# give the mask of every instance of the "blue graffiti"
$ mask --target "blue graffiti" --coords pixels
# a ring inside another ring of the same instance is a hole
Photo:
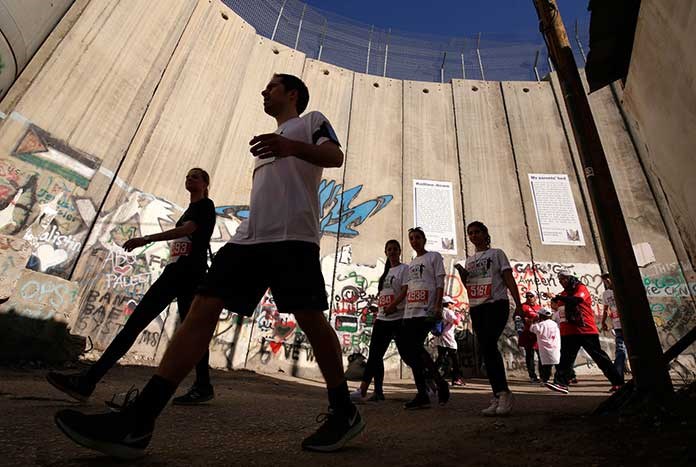
[[[364,223],[368,218],[373,216],[386,207],[393,199],[393,195],[380,195],[374,199],[363,202],[355,206],[351,206],[363,188],[362,184],[343,191],[342,185],[333,180],[323,179],[320,184],[318,190],[321,212],[320,229],[323,234],[341,235],[350,237],[359,236],[359,232],[354,229]],[[239,205],[216,206],[217,215],[228,217],[235,217],[239,219],[245,219],[249,217],[249,206]]]

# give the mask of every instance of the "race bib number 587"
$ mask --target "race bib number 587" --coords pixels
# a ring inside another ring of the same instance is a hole
[[[479,279],[469,279],[466,286],[470,304],[470,306],[477,306],[487,301],[491,295],[491,288],[492,284],[490,278],[481,278]]]

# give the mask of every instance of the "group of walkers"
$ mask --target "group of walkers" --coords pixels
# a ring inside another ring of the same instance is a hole
[[[195,367],[196,381],[187,393],[173,400],[175,404],[196,404],[213,399],[214,393],[208,371],[208,346],[223,307],[242,316],[250,316],[269,287],[280,313],[292,313],[308,339],[326,383],[329,408],[317,430],[301,442],[304,449],[327,452],[338,450],[366,427],[354,401],[365,401],[369,385],[374,380],[373,401],[384,400],[384,355],[393,338],[404,361],[411,367],[418,392],[405,409],[427,408],[433,389],[440,405],[449,402],[450,388],[423,344],[436,321],[442,321],[442,358],[456,358],[456,352],[451,352],[456,315],[443,307],[445,271],[442,255],[425,250],[426,234],[420,227],[409,229],[409,242],[416,255],[409,264],[401,263],[401,246],[395,239],[385,243],[387,262],[379,283],[378,315],[373,328],[369,357],[360,389],[351,396],[344,373],[341,349],[336,334],[322,312],[329,307],[319,257],[319,188],[323,168],[342,166],[344,158],[337,136],[325,116],[315,111],[302,115],[309,102],[309,90],[297,76],[276,73],[262,92],[264,112],[276,120],[276,132],[255,136],[250,142],[250,153],[255,159],[248,217],[242,221],[232,239],[216,253],[208,269],[207,255],[215,220],[214,203],[208,198],[209,174],[200,167],[189,170],[184,186],[190,194],[190,204],[173,229],[158,234],[130,239],[122,247],[129,252],[153,242],[169,241],[171,260],[98,361],[87,370],[77,374],[48,373],[47,379],[53,386],[83,402],[91,396],[101,378],[126,353],[138,335],[175,297],[182,322],[155,372],[141,391],[130,391],[126,400],[105,413],[88,415],[73,409],[60,410],[54,417],[58,428],[75,443],[119,458],[132,459],[143,455],[152,437],[156,420],[188,373]],[[472,322],[493,393],[491,404],[481,412],[485,415],[502,415],[510,413],[514,402],[497,342],[508,322],[511,296],[518,316],[525,314],[507,256],[501,249],[491,248],[491,237],[485,224],[475,221],[467,226],[467,234],[476,252],[456,268],[468,292]],[[584,347],[615,385],[623,381],[599,346],[588,291],[570,274],[564,276],[564,291],[557,298],[560,310],[562,351],[554,382],[555,388],[566,389],[572,363],[580,347]],[[453,382],[464,384],[457,372]]]

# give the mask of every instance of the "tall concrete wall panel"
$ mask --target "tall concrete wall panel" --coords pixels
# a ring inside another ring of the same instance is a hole
[[[217,4],[199,2],[175,51],[129,149],[118,175],[119,179],[110,191],[75,274],[83,286],[80,302],[80,311],[75,326],[79,332],[91,335],[97,349],[104,349],[129,318],[124,311],[140,301],[144,293],[160,275],[170,256],[166,243],[160,242],[128,254],[119,248],[125,238],[157,233],[172,227],[189,202],[183,179],[190,168],[199,166],[209,170],[224,158],[228,161],[227,171],[236,170],[237,164],[222,152],[222,146],[227,136],[227,126],[239,95],[239,80],[227,70],[246,67],[256,36],[254,30],[236,16],[228,20],[224,19]],[[141,351],[144,357],[154,357],[158,348],[163,351],[177,321],[177,306],[172,304],[143,333],[136,344],[145,343],[141,350],[138,344],[132,354]],[[218,246],[227,240],[238,223],[220,216],[213,240]]]
[[[590,95],[590,102],[620,201],[622,210],[635,251],[663,348],[667,349],[696,325],[696,313],[693,297],[678,259],[652,192],[611,89],[604,88]],[[682,356],[682,363],[690,368],[696,368],[693,353]]]
[[[694,148],[696,144],[696,93],[694,89],[694,78],[696,74],[696,36],[692,33],[696,27],[696,4],[688,0],[665,2],[657,0],[647,0],[641,3],[629,73],[626,82],[624,101],[632,125],[644,146],[645,156],[643,163],[664,192],[671,212],[688,255],[685,259],[690,284],[696,283],[696,274],[692,271],[696,261],[696,205],[693,201],[696,197],[696,165],[694,161]],[[668,80],[663,79],[666,73],[670,76]]]
[[[1,0],[0,5],[0,99],[4,96],[10,86],[21,72],[44,40],[54,28],[63,15],[71,6],[74,0],[56,0],[49,2],[38,0]]]
[[[3,173],[12,175],[4,180],[1,201],[3,207],[9,206],[0,230],[30,240],[33,248],[30,268],[68,278],[99,208],[129,145],[195,4],[192,0],[178,0],[158,7],[144,1],[126,3],[112,2],[92,2],[52,55],[0,128],[0,150]]]
[[[374,317],[369,308],[375,301],[378,291],[378,280],[384,270],[385,255],[384,244],[389,239],[401,240],[403,231],[402,218],[402,102],[403,85],[402,81],[356,73],[354,80],[349,140],[346,162],[345,183],[342,190],[346,197],[336,267],[332,321],[345,355],[358,352],[368,355]],[[393,344],[385,356],[385,369],[388,375],[399,376],[400,358]],[[405,253],[404,260],[409,260]]]
[[[445,268],[451,272],[453,263],[463,257],[465,249],[464,223],[460,192],[459,166],[454,117],[454,109],[451,84],[409,81],[404,81],[403,148],[403,218],[405,228],[414,227],[413,179],[420,179],[451,182],[453,190],[457,255],[445,255]],[[413,251],[408,242],[408,232],[403,232],[404,257],[409,260]]]
[[[457,136],[462,184],[462,193],[466,223],[479,220],[488,225],[495,246],[504,249],[510,258],[519,261],[530,261],[531,257],[523,205],[521,201],[513,152],[505,114],[503,98],[499,82],[464,80],[453,80],[453,86]],[[467,243],[469,254],[473,254],[473,245]]]

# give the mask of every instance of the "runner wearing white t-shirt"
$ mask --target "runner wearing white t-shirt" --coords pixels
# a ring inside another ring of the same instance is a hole
[[[624,340],[621,322],[614,295],[612,279],[609,274],[606,273],[601,276],[605,287],[602,297],[604,307],[602,319],[602,331],[609,330],[606,321],[608,317],[612,320],[612,325],[615,338],[615,356],[614,365],[619,373],[623,375],[625,371],[627,355],[627,351]]]
[[[364,428],[364,422],[351,400],[343,368],[341,348],[337,336],[324,315],[328,305],[319,254],[319,223],[320,207],[318,191],[324,167],[341,167],[344,157],[337,138],[328,120],[318,111],[301,116],[309,102],[309,93],[304,83],[296,76],[276,73],[262,92],[264,111],[276,120],[277,131],[257,136],[250,141],[250,154],[256,158],[248,218],[243,221],[230,241],[218,251],[185,320],[171,341],[156,373],[136,399],[121,412],[89,416],[73,410],[59,412],[55,418],[60,429],[77,443],[117,457],[132,459],[143,455],[153,433],[155,421],[180,383],[206,351],[223,307],[244,316],[250,316],[269,286],[280,313],[294,313],[298,326],[307,336],[327,385],[330,410],[317,431],[302,441],[303,449],[328,452],[339,449]]]
[[[401,345],[398,332],[400,328],[406,301],[408,274],[408,265],[401,263],[401,247],[398,241],[393,239],[386,242],[385,251],[387,258],[384,271],[378,282],[378,309],[376,319],[373,324],[368,357],[360,388],[351,393],[351,398],[354,402],[379,401],[385,400],[383,389],[384,371],[384,357],[393,338],[401,354]],[[374,394],[367,399],[367,390],[374,377]]]
[[[436,319],[442,319],[442,304],[445,273],[443,257],[438,253],[425,251],[426,236],[422,229],[416,227],[409,230],[409,241],[417,256],[409,263],[407,300],[401,332],[402,348],[402,358],[411,367],[418,392],[415,398],[404,405],[405,409],[427,408],[431,405],[426,382],[427,376],[436,381],[439,404],[445,404],[449,399],[449,386],[439,373],[435,364],[424,346],[426,338]]]
[[[467,233],[470,241],[475,247],[475,253],[466,259],[465,267],[458,263],[455,266],[468,293],[472,323],[493,392],[493,397],[490,406],[481,412],[485,416],[506,415],[512,410],[513,397],[508,387],[503,359],[498,348],[498,341],[507,323],[509,312],[508,291],[516,303],[516,313],[522,316],[523,312],[518,289],[512,274],[512,270],[506,255],[501,249],[491,248],[491,239],[487,227],[482,222],[476,221],[468,224]]]

